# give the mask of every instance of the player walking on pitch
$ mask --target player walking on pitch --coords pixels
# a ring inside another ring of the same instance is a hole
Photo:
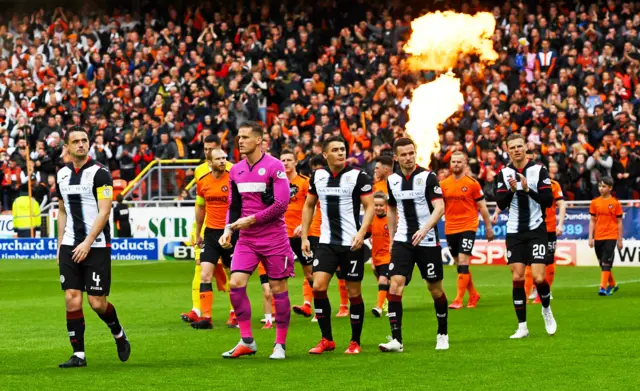
[[[447,298],[442,286],[443,270],[440,244],[436,225],[444,213],[445,208],[441,189],[435,174],[416,164],[416,146],[410,138],[400,138],[395,142],[394,151],[402,173],[393,173],[388,179],[389,198],[388,205],[388,219],[389,233],[393,240],[391,252],[391,262],[389,266],[390,287],[388,297],[388,315],[392,333],[388,343],[379,344],[379,349],[384,352],[403,352],[402,331],[402,318],[403,314],[402,297],[406,285],[410,282],[414,267],[417,263],[422,277],[426,282],[433,299],[438,323],[436,350],[445,350],[449,348],[448,331],[448,305]]]
[[[323,143],[323,154],[328,163],[327,167],[316,170],[311,177],[308,196],[303,210],[302,221],[302,250],[305,256],[313,258],[313,290],[315,311],[322,334],[322,340],[308,352],[314,354],[335,350],[336,345],[333,339],[331,324],[331,308],[327,293],[328,285],[339,266],[346,282],[350,304],[350,315],[352,335],[350,344],[345,354],[360,354],[360,340],[363,324],[365,308],[361,293],[361,284],[364,274],[364,252],[362,246],[368,228],[373,218],[372,182],[369,176],[364,172],[346,165],[347,144],[341,137],[329,137]],[[315,207],[319,199],[322,212],[321,234],[316,253],[312,254],[308,235]],[[362,225],[360,221],[360,203],[365,209]]]
[[[590,205],[589,246],[594,248],[602,271],[600,287],[598,294],[601,296],[610,296],[618,290],[618,287],[613,276],[612,269],[616,246],[620,251],[623,247],[623,211],[619,201],[612,196],[611,192],[613,185],[613,180],[609,177],[603,177],[597,186],[601,196],[593,200]]]
[[[480,297],[473,285],[471,273],[469,269],[469,261],[473,249],[478,227],[478,211],[484,221],[487,240],[492,241],[494,237],[489,214],[480,184],[474,179],[465,174],[466,164],[466,157],[463,152],[458,151],[451,154],[450,167],[452,174],[440,183],[445,201],[445,232],[450,252],[457,266],[458,275],[457,288],[457,295],[454,301],[448,307],[452,309],[459,309],[463,306],[462,302],[467,289],[469,293],[469,298],[467,308],[475,308]]]
[[[557,326],[550,307],[550,289],[545,277],[545,269],[549,259],[546,255],[548,242],[545,220],[545,209],[551,206],[553,199],[551,188],[551,180],[546,169],[542,166],[531,162],[526,156],[526,146],[524,137],[519,134],[512,134],[507,139],[508,152],[512,162],[498,173],[495,180],[498,207],[502,210],[509,208],[506,241],[508,263],[512,274],[513,290],[513,301],[519,324],[517,331],[510,338],[515,339],[528,337],[529,333],[526,320],[526,309],[527,299],[524,285],[525,267],[530,264],[533,276],[541,301],[546,330],[549,335],[555,334]]]
[[[371,236],[372,267],[376,278],[378,282],[378,294],[376,306],[372,310],[372,314],[376,317],[381,317],[384,304],[386,300],[389,289],[389,265],[391,257],[390,250],[390,242],[389,229],[387,221],[387,194],[379,190],[379,192],[374,193],[374,207],[375,215],[369,229]]]
[[[114,306],[106,300],[110,292],[111,276],[111,242],[109,222],[112,200],[113,188],[111,175],[106,168],[88,157],[89,147],[88,133],[82,128],[71,128],[65,135],[65,141],[72,161],[57,172],[56,191],[59,198],[58,236],[58,261],[62,288],[65,292],[67,328],[74,353],[68,361],[59,365],[60,368],[83,367],[87,365],[85,355],[84,343],[85,323],[82,307],[83,291],[87,291],[87,298],[91,307],[108,326],[116,342],[118,356],[121,361],[127,361],[130,355],[131,349],[128,339],[120,323]]]
[[[208,152],[206,158],[210,168],[208,173],[197,179],[197,196],[195,210],[196,232],[196,243],[201,248],[200,255],[201,270],[200,301],[202,317],[190,324],[195,329],[213,329],[212,319],[213,289],[212,282],[214,271],[219,258],[223,259],[223,264],[227,267],[231,267],[232,250],[223,248],[218,242],[224,232],[228,202],[229,182],[229,173],[226,169],[226,154],[219,148]],[[200,234],[204,223],[205,228],[204,237]]]
[[[283,165],[279,160],[264,153],[261,149],[263,130],[260,124],[253,122],[245,122],[238,129],[238,144],[240,153],[246,155],[245,159],[233,166],[230,172],[229,207],[228,224],[219,242],[223,247],[230,248],[233,231],[240,231],[240,236],[235,246],[231,268],[230,298],[237,317],[241,336],[240,342],[230,351],[223,353],[224,359],[256,354],[257,346],[253,337],[251,325],[251,306],[246,290],[248,279],[261,261],[266,269],[275,304],[276,339],[271,359],[285,359],[286,339],[289,326],[291,309],[289,300],[287,279],[294,274],[293,254],[289,244],[284,217],[289,202],[289,184]]]

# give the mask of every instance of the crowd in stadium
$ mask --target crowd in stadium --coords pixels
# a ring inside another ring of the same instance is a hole
[[[295,151],[300,172],[307,172],[310,157],[321,152],[321,140],[331,134],[342,134],[350,146],[349,162],[373,174],[376,157],[388,151],[396,138],[403,136],[412,90],[437,76],[432,72],[409,72],[403,46],[410,34],[410,21],[426,11],[395,2],[340,1],[340,13],[335,2],[326,0],[288,5],[272,2],[271,7],[256,1],[219,4],[208,1],[192,7],[130,11],[56,8],[6,14],[0,28],[0,166],[3,170],[1,206],[7,210],[29,181],[28,153],[34,169],[32,179],[37,200],[50,199],[55,173],[64,161],[61,139],[66,130],[78,125],[89,130],[92,140],[91,157],[109,166],[122,180],[130,181],[153,159],[202,158],[203,138],[210,134],[218,135],[232,162],[239,159],[233,140],[240,122],[258,119],[265,127],[264,149],[276,156],[285,148]],[[494,64],[482,65],[472,56],[461,57],[455,72],[462,80],[465,105],[441,127],[441,147],[431,165],[444,178],[451,153],[460,149],[468,154],[472,173],[481,182],[489,200],[496,195],[492,180],[507,160],[505,141],[507,135],[518,131],[525,136],[534,159],[548,165],[551,176],[560,182],[569,199],[590,200],[596,193],[600,177],[613,176],[615,193],[619,199],[640,198],[640,172],[637,118],[640,114],[639,47],[640,6],[636,3],[608,0],[589,6],[542,2],[506,2],[500,7],[484,7],[475,0],[456,10],[468,13],[485,10],[494,13],[497,27],[492,41],[500,59]],[[449,4],[440,1],[434,5],[443,10]]]

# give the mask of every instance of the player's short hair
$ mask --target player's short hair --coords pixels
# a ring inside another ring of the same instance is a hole
[[[613,187],[614,182],[612,178],[608,176],[605,176],[600,179],[599,183],[601,183],[609,187]]]
[[[387,195],[383,192],[379,191],[373,194],[373,198],[376,199],[381,199],[385,201],[386,203],[387,199]]]
[[[331,143],[335,142],[339,142],[344,144],[346,152],[349,153],[347,142],[346,143],[345,139],[340,136],[331,136],[324,140],[322,149],[325,153]]]
[[[385,156],[381,155],[382,156],[379,156],[375,159],[376,163],[380,163],[382,165],[390,167],[393,167],[393,162],[394,164],[392,157],[384,155]]]
[[[282,150],[279,156],[282,157],[284,155],[293,155],[295,161],[295,154],[293,150],[287,149],[283,149],[285,150]]]
[[[323,167],[327,165],[326,159],[321,155],[320,156],[319,154],[314,156],[310,159],[309,163],[311,167],[322,166],[324,166]]]
[[[64,142],[68,144],[71,133],[76,132],[80,132],[85,133],[88,139],[89,138],[89,134],[87,130],[85,128],[77,126],[74,126],[65,132],[64,137]]]
[[[452,153],[451,157],[453,158],[454,156],[457,157],[462,157],[465,162],[467,161],[467,156],[464,152],[460,151],[456,151]]]
[[[255,136],[262,136],[263,134],[263,129],[262,125],[257,122],[253,121],[245,121],[239,126],[238,130],[242,128],[249,128]]]
[[[413,145],[415,149],[416,145],[415,142],[411,139],[407,137],[401,137],[396,140],[394,144],[394,153],[397,153],[398,148],[410,145]]]
[[[218,145],[222,144],[220,138],[216,135],[210,134],[212,135],[208,135],[204,140],[205,143],[214,143]]]
[[[525,144],[526,146],[526,141],[523,135],[519,133],[512,133],[512,134],[508,136],[506,140],[508,146],[509,142],[516,140],[522,140]]]
[[[214,152],[219,151],[224,153],[224,152],[220,147],[216,147],[208,151],[209,152],[205,155],[205,159],[208,161],[209,161],[213,162],[214,156]]]

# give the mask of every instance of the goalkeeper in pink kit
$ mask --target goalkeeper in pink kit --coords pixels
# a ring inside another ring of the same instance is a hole
[[[230,299],[237,317],[241,336],[240,342],[230,351],[223,353],[224,359],[256,354],[257,346],[252,334],[251,321],[251,307],[246,290],[248,279],[261,261],[266,270],[275,303],[276,338],[271,359],[284,359],[286,338],[289,326],[291,308],[288,293],[287,279],[293,276],[294,266],[294,256],[289,243],[284,216],[287,209],[290,196],[289,183],[282,163],[277,159],[263,153],[261,149],[263,130],[260,124],[253,122],[246,122],[239,127],[238,138],[239,152],[247,157],[232,167],[229,177],[229,208],[227,226],[219,241],[224,248],[231,248],[231,237],[234,231],[239,231],[239,238],[236,243],[231,264]]]

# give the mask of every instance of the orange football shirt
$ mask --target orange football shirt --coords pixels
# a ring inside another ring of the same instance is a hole
[[[601,196],[591,201],[589,213],[596,218],[594,237],[595,240],[617,240],[619,235],[618,228],[618,218],[623,218],[623,211],[621,206],[617,199],[612,196],[606,199]]]
[[[368,231],[371,232],[372,243],[372,247],[371,251],[372,255],[372,261],[375,266],[377,266],[390,263],[391,256],[389,251],[390,245],[390,239],[386,215],[382,217],[375,215]]]
[[[216,180],[211,172],[207,173],[197,180],[196,187],[197,195],[205,200],[206,208],[205,227],[213,229],[223,229],[225,228],[228,205],[229,177],[229,172],[227,170],[220,178]]]
[[[295,228],[301,224],[302,218],[302,212],[308,192],[309,186],[309,178],[302,175],[297,175],[290,183],[290,198],[288,207],[285,215],[285,219],[288,237],[292,239]]]
[[[476,202],[485,198],[480,185],[476,180],[466,175],[457,181],[452,175],[440,182],[445,204],[445,234],[449,235],[466,231],[477,231],[478,225],[478,210]]]
[[[388,190],[387,179],[376,182],[373,187],[374,194],[376,192],[382,192],[386,194],[388,194]]]
[[[308,234],[308,236],[313,237],[317,237],[319,238],[321,234],[321,230],[322,216],[320,207],[320,203],[319,200],[316,204],[316,208],[310,228]]]
[[[564,199],[562,190],[560,185],[556,180],[551,180],[551,186],[553,197],[553,201],[551,207],[547,208],[545,212],[545,217],[547,232],[555,232],[557,223],[556,208],[557,207],[556,202]]]

